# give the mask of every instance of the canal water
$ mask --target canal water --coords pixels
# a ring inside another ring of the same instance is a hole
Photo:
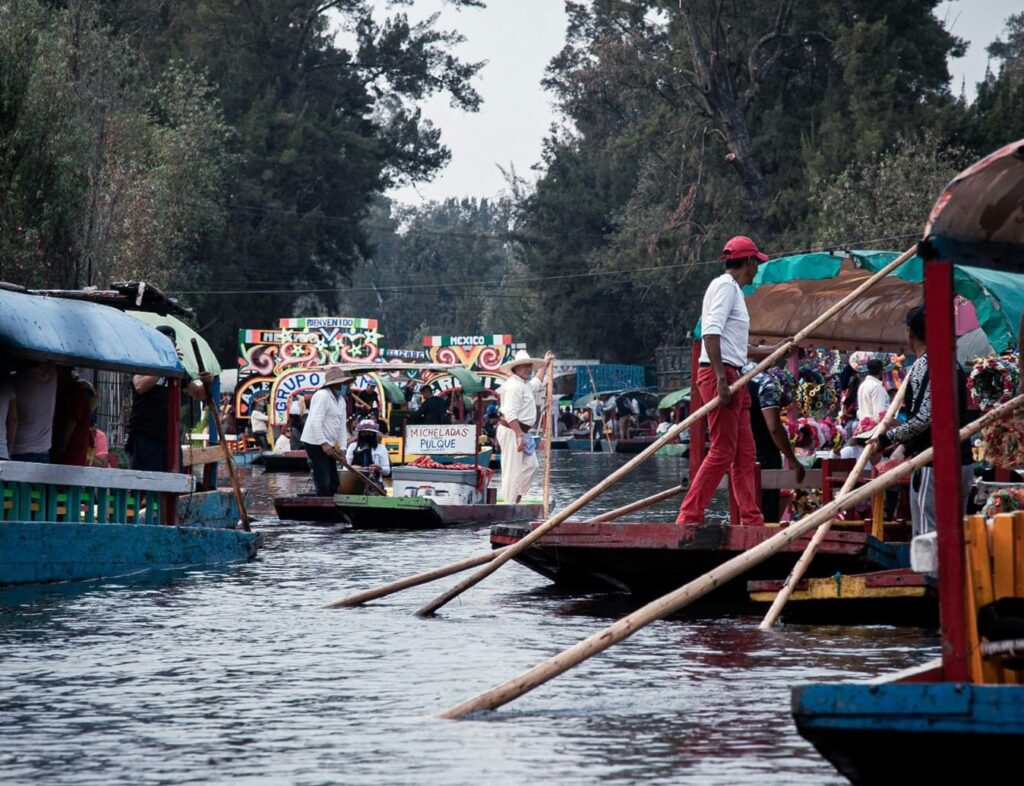
[[[357,609],[324,610],[326,601],[488,549],[486,529],[388,533],[278,523],[272,516],[273,494],[305,490],[307,479],[292,475],[267,476],[256,468],[243,473],[267,540],[257,562],[222,569],[189,572],[143,581],[113,581],[0,592],[0,782],[7,784],[490,784],[837,784],[845,782],[796,732],[789,714],[789,688],[801,682],[872,677],[937,655],[937,636],[931,631],[881,626],[783,626],[771,633],[758,632],[756,616],[665,619],[511,704],[472,720],[444,721],[431,715],[504,681],[609,624],[631,606],[619,596],[568,596],[522,566],[509,564],[426,621],[411,613],[455,580],[419,587]],[[552,475],[557,507],[599,481],[627,457],[554,453]],[[592,506],[594,511],[606,510],[678,483],[680,460],[659,456]],[[671,502],[648,517],[675,516]]]

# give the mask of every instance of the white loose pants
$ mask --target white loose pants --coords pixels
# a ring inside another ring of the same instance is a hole
[[[536,453],[528,455],[518,450],[518,442],[516,432],[502,424],[497,427],[497,436],[501,451],[501,496],[503,501],[508,504],[514,504],[520,496],[524,495],[531,484],[538,467],[538,461]]]

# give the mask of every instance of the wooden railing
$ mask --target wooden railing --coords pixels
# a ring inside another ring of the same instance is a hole
[[[1024,510],[996,515],[990,522],[978,514],[965,517],[965,544],[966,554],[965,589],[969,681],[980,684],[1024,684],[1024,671],[1002,668],[997,659],[983,658],[981,638],[978,627],[978,612],[985,606],[1003,598],[1024,598]]]
[[[161,495],[175,495],[192,492],[196,486],[192,475],[5,461],[0,461],[0,521],[39,521],[77,523],[158,524],[166,501]]]

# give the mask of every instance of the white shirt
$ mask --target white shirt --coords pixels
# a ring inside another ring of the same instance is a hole
[[[869,374],[864,379],[858,388],[857,407],[858,422],[868,416],[878,422],[886,411],[890,403],[888,394],[882,382],[874,376]]]
[[[750,320],[742,289],[731,274],[725,273],[711,281],[705,293],[702,306],[701,323],[701,331],[703,336],[714,335],[720,336],[722,362],[740,369],[747,361],[747,354]],[[710,359],[703,341],[700,357],[700,363],[709,363]]]
[[[264,412],[257,410],[253,410],[250,416],[251,420],[252,428],[253,433],[267,433],[268,429],[268,417]]]
[[[372,463],[377,464],[381,469],[382,476],[386,477],[391,475],[391,467],[387,449],[382,445],[378,444],[372,451]],[[357,442],[353,442],[348,447],[346,451],[346,460],[355,467],[353,463],[358,444]]]
[[[288,452],[291,450],[291,445],[290,438],[284,434],[279,434],[274,444],[273,451],[276,454]]]
[[[299,416],[305,414],[305,402],[303,394],[296,394],[292,399],[289,405],[289,414]]]
[[[531,378],[528,382],[524,382],[521,377],[511,373],[500,388],[501,402],[500,411],[506,421],[517,420],[522,428],[535,426],[537,415],[537,407],[536,396],[541,389],[541,382],[535,377]]]
[[[323,386],[312,397],[307,421],[301,435],[301,442],[313,445],[334,444],[345,446],[348,442],[346,424],[347,417],[345,400],[337,397],[332,389]]]
[[[18,410],[19,423],[14,444],[9,446],[10,455],[30,453],[44,453],[49,451],[52,445],[52,429],[55,409],[57,381],[56,370],[53,364],[42,364],[24,369],[16,374],[14,380]]]

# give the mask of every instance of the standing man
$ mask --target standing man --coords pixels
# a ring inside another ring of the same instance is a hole
[[[301,434],[307,412],[304,393],[300,391],[293,394],[288,406],[290,433],[290,450],[301,450]]]
[[[420,389],[422,397],[422,404],[410,418],[410,422],[415,424],[440,425],[450,423],[447,400],[443,397],[435,395],[429,384],[423,384]]]
[[[778,380],[766,371],[761,371],[748,384],[748,391],[751,397],[750,418],[757,462],[762,469],[782,469],[782,455],[786,455],[790,468],[795,470],[798,485],[805,479],[805,469],[798,459],[781,419],[781,408],[792,403]],[[776,523],[780,522],[780,489],[761,489],[761,509],[765,521]]]
[[[167,378],[153,375],[132,375],[132,405],[129,418],[127,451],[130,455],[129,468],[148,471],[178,471],[178,467],[168,467],[168,422],[169,388]],[[200,401],[205,399],[205,391],[202,379],[190,380],[186,375],[182,390],[193,398]],[[176,332],[172,326],[162,325],[155,328],[172,342],[180,360],[182,353],[176,344]],[[208,381],[213,379],[207,373]]]
[[[866,364],[866,375],[857,390],[857,419],[858,423],[867,418],[880,422],[889,405],[890,400],[882,382],[882,376],[884,367],[882,361],[877,358],[871,358]]]
[[[312,397],[306,423],[301,436],[301,441],[312,466],[312,476],[318,496],[334,496],[340,486],[335,456],[337,451],[344,452],[347,448],[347,411],[345,397],[347,393],[347,383],[353,380],[354,376],[340,368],[331,366],[325,370],[323,384]]]
[[[764,519],[756,497],[755,449],[750,420],[750,395],[746,386],[733,394],[728,388],[738,379],[746,362],[750,320],[741,286],[752,283],[760,263],[768,259],[749,237],[737,236],[727,241],[720,259],[725,262],[725,272],[710,283],[703,300],[701,321],[702,343],[697,383],[702,399],[708,401],[719,395],[720,405],[709,413],[710,450],[694,476],[677,518],[677,524],[703,523],[705,511],[722,477],[728,471],[743,525],[763,525]]]
[[[538,398],[542,392],[548,363],[555,357],[550,351],[541,359],[532,358],[523,350],[518,350],[513,359],[499,369],[508,375],[499,392],[501,397],[499,425],[497,435],[501,451],[501,489],[503,501],[508,504],[517,504],[530,485],[538,466],[533,435],[529,433],[536,423],[538,407]],[[536,377],[532,375],[536,368],[541,369]]]
[[[931,447],[931,397],[927,351],[924,306],[917,306],[909,311],[906,317],[908,342],[917,359],[910,370],[904,402],[907,419],[872,440],[884,449],[896,444],[904,445],[907,457],[916,455]],[[935,511],[933,466],[929,465],[913,472],[910,483],[910,498],[913,536],[935,531]],[[973,459],[969,442],[960,442],[961,481],[965,490],[973,484]],[[957,371],[959,407],[958,420],[961,427],[968,422],[966,376],[958,362]],[[964,492],[962,499],[963,512],[966,512],[967,496]]]

